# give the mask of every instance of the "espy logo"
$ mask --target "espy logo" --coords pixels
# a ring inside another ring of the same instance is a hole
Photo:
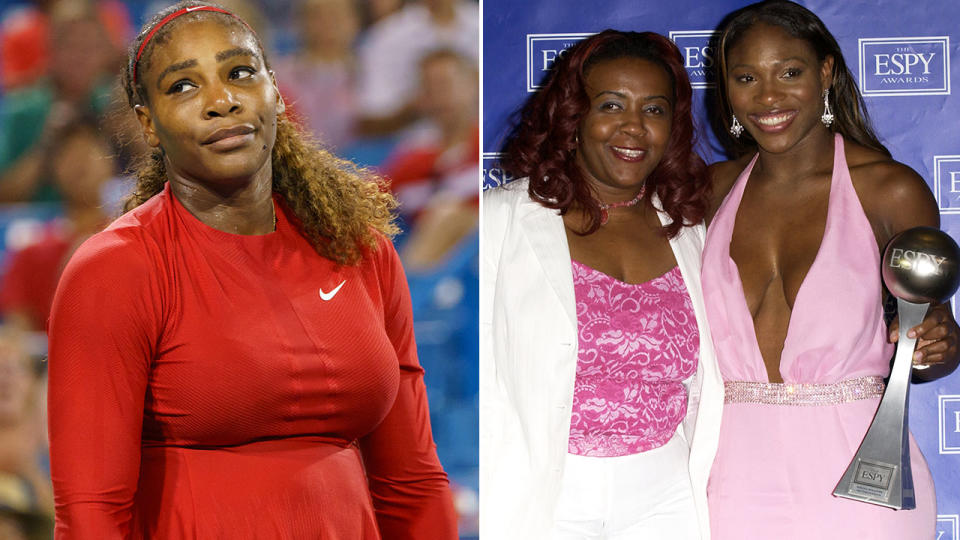
[[[481,182],[484,190],[502,185],[507,183],[514,178],[501,168],[500,161],[503,153],[495,152],[484,152],[482,155],[483,165]]]
[[[669,31],[669,37],[677,46],[683,55],[685,64],[692,87],[701,89],[714,87],[715,83],[715,69],[714,40],[718,33],[713,30],[691,30],[687,31]]]
[[[934,176],[934,194],[941,214],[960,214],[960,155],[935,155],[933,168]]]
[[[540,83],[556,62],[566,51],[570,47],[579,41],[592,35],[592,33],[549,33],[545,34],[526,34],[527,69],[527,92],[533,92],[540,88]]]
[[[947,95],[951,93],[950,81],[949,36],[859,38],[859,81],[861,92],[864,96],[935,95]]]
[[[939,406],[938,410],[939,430],[939,454],[960,454],[960,395],[938,395]]]

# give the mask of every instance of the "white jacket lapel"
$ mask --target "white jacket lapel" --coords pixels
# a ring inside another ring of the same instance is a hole
[[[524,222],[523,230],[544,273],[548,282],[561,301],[568,318],[575,330],[576,326],[575,299],[570,252],[562,219],[556,210],[548,209],[530,199],[522,203],[521,218]]]

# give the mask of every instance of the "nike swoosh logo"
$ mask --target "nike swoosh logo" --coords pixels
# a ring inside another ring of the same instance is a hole
[[[188,7],[186,8],[186,12],[190,12],[195,10],[200,9],[205,6],[195,6],[191,7]]]
[[[321,287],[319,290],[319,295],[322,300],[327,301],[331,300],[337,293],[345,283],[344,279],[338,286],[328,293],[325,293]]]

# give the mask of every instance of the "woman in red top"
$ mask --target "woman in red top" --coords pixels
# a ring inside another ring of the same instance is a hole
[[[129,100],[155,153],[145,161],[125,215],[81,246],[68,264],[55,297],[50,326],[50,437],[58,538],[244,538],[300,539],[455,538],[455,521],[447,479],[437,459],[429,427],[427,403],[414,341],[410,301],[404,275],[390,241],[392,199],[353,166],[309,145],[282,114],[285,108],[257,37],[241,20],[217,7],[188,1],[159,12],[133,43],[124,81]]]

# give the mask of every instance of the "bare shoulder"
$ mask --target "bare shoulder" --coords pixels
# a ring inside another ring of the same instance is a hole
[[[912,168],[889,157],[876,150],[848,141],[845,148],[848,167],[854,182],[876,183],[884,187],[890,187],[905,183],[907,188],[912,184],[925,184],[922,178]]]
[[[749,163],[753,155],[746,155],[736,159],[713,163],[708,168],[708,172],[711,183],[711,196],[706,218],[707,222],[711,221],[714,215],[736,181],[740,174]]]
[[[852,181],[864,210],[876,230],[882,230],[890,236],[904,229],[920,225],[931,226],[939,226],[939,211],[931,190],[925,180],[913,169],[875,150],[848,141],[846,145],[846,155]]]

